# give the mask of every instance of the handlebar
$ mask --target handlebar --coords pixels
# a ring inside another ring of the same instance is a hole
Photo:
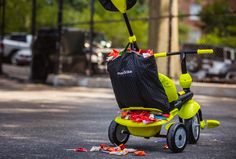
[[[198,55],[207,54],[213,54],[214,52],[214,50],[212,49],[199,49],[196,51],[189,51],[175,52],[164,52],[154,53],[154,56],[155,58],[164,57],[176,55],[187,54],[200,54]]]
[[[198,49],[197,52],[197,54],[213,54],[214,52],[214,50],[212,49]]]

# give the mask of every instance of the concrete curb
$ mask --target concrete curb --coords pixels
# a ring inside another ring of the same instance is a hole
[[[236,85],[234,84],[220,84],[204,83],[193,83],[192,86],[192,90],[195,94],[200,95],[212,96],[219,97],[223,97],[236,98]]]
[[[109,78],[105,77],[89,77],[85,76],[71,75],[67,75],[61,74],[63,75],[50,75],[47,80],[47,84],[48,83],[52,85],[57,87],[58,86],[80,86],[85,87],[102,88],[112,88],[111,82]]]
[[[67,75],[64,74],[60,75],[50,75],[47,81],[50,84],[57,87],[58,86],[80,86],[84,87],[101,88],[112,88],[111,82],[109,78],[107,77],[92,77],[73,75]],[[222,84],[202,83],[198,83],[194,82],[192,85],[191,89],[195,94],[200,95],[212,96],[219,97],[223,97],[236,98],[236,85],[234,84]],[[178,90],[181,90],[179,85],[178,82],[175,82]]]

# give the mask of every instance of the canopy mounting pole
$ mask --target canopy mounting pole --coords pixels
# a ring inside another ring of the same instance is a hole
[[[134,34],[131,26],[127,15],[126,13],[123,13],[123,16],[128,30],[129,34],[131,37],[135,35]],[[136,41],[132,43],[131,44],[131,48],[134,50],[138,51],[139,49]]]

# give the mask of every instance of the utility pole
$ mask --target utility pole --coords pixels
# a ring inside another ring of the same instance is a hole
[[[168,30],[168,36],[169,34],[168,39],[168,52],[171,52],[172,50],[172,22],[173,14],[172,16],[173,10],[173,0],[169,0],[169,22],[168,27],[169,25]],[[171,58],[169,55],[167,58],[167,76],[171,77],[169,76],[171,76],[170,74]]]
[[[95,10],[94,5],[94,0],[90,0],[90,26],[89,41],[90,46],[89,50],[89,54],[87,60],[88,58],[88,66],[86,72],[86,74],[90,76],[92,73],[92,65],[91,58],[93,50],[93,40],[94,36],[93,38],[94,34],[94,14]]]
[[[168,47],[168,18],[156,18],[158,19],[154,19],[150,20],[149,31],[149,47],[153,49],[158,52],[163,52],[167,51]],[[168,9],[169,1],[167,0],[149,0],[149,17],[159,17],[168,15]],[[157,61],[158,70],[160,73],[167,74],[167,58],[158,58]]]
[[[1,33],[0,46],[1,44],[0,49],[0,74],[1,74],[3,73],[2,66],[3,55],[4,49],[3,41],[5,32],[5,8],[6,4],[5,0],[0,0],[0,6],[1,18],[0,16],[1,20],[1,25],[0,23],[1,28],[0,31]]]
[[[61,44],[62,46],[61,40],[62,34],[62,30],[63,14],[63,0],[58,0],[58,17],[57,21],[58,27],[58,51],[57,55],[56,68],[55,73],[58,74],[62,72],[62,59],[60,58],[62,58],[61,54],[62,52],[62,48]]]
[[[173,17],[171,21],[172,25],[171,31],[172,29],[171,42],[171,51],[179,51],[179,28],[178,9],[178,0],[173,0],[172,5],[172,17]],[[172,56],[170,60],[171,60],[170,65],[170,77],[174,77],[174,78],[178,77],[181,72],[180,59],[180,57],[178,56]]]

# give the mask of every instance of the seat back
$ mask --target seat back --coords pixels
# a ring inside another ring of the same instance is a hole
[[[173,81],[174,80],[172,80],[166,76],[160,73],[158,73],[158,76],[161,83],[164,88],[165,91],[168,98],[169,103],[170,103],[177,100],[178,98],[177,90],[175,85]]]

